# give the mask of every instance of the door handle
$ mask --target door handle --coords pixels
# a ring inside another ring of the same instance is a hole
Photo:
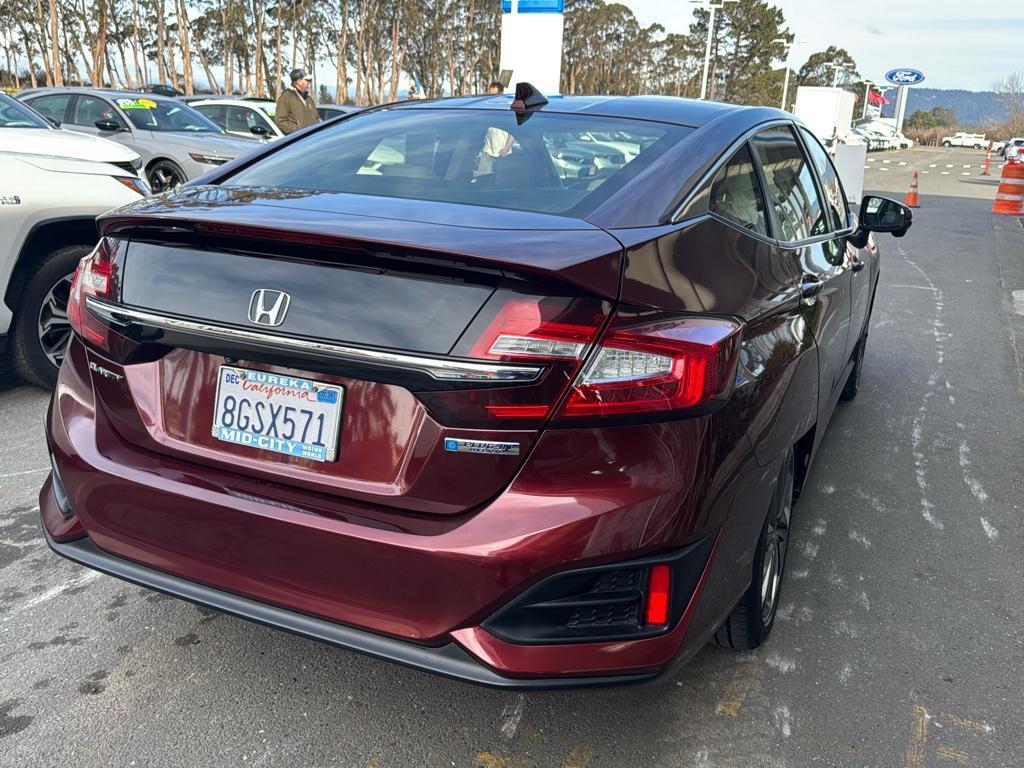
[[[824,285],[823,281],[815,275],[804,275],[801,280],[800,289],[800,293],[803,300],[806,304],[813,304],[817,295],[820,293]]]
[[[850,263],[851,270],[856,273],[862,270],[866,266],[866,262],[855,256]]]

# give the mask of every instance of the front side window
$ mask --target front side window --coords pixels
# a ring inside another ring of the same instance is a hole
[[[226,111],[226,126],[228,130],[243,133],[250,133],[251,128],[255,126],[267,127],[256,110],[247,107],[229,106]]]
[[[717,174],[711,186],[709,206],[712,212],[749,230],[765,236],[769,235],[767,223],[767,214],[764,198],[749,149],[745,144]]]
[[[70,123],[76,125],[93,127],[97,121],[111,121],[126,129],[122,120],[113,107],[105,100],[85,94],[77,96]]]
[[[588,214],[693,129],[687,127],[629,119],[537,112],[520,124],[512,110],[406,108],[361,113],[298,141],[238,172],[224,184],[283,187],[448,202],[580,217]]]
[[[848,209],[843,188],[837,172],[830,158],[815,136],[805,129],[800,128],[802,134],[810,156],[819,176],[827,202],[832,220],[832,225],[835,230],[841,230],[847,228]]]
[[[752,145],[763,170],[767,187],[766,192],[782,230],[778,234],[778,239],[788,242],[800,241],[829,232],[831,228],[818,195],[810,166],[793,133],[785,125],[765,129],[753,138]]]
[[[194,108],[219,125],[226,126],[226,109],[225,105],[209,104],[195,106]]]

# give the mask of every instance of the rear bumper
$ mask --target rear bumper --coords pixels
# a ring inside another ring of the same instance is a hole
[[[110,574],[214,608],[340,646],[472,682],[508,688],[571,687],[646,681],[675,668],[702,648],[735,600],[735,574],[746,568],[735,552],[705,553],[694,567],[700,576],[680,618],[668,630],[654,636],[529,644],[503,639],[487,629],[489,617],[545,578],[570,570],[665,556],[705,537],[728,542],[725,520],[734,493],[718,493],[709,509],[693,497],[700,426],[696,421],[661,424],[643,438],[631,427],[546,434],[507,490],[477,512],[460,516],[380,515],[340,499],[308,494],[141,449],[120,437],[94,392],[82,345],[71,343],[46,422],[54,472],[40,492],[40,514],[52,547],[61,555]],[[102,378],[95,387],[118,387],[123,383]],[[621,470],[597,473],[613,459]]]
[[[88,537],[64,543],[57,542],[46,532],[47,542],[54,552],[70,560],[115,577],[204,606],[275,628],[321,641],[331,645],[464,681],[492,687],[516,690],[590,687],[647,682],[658,676],[657,672],[644,674],[549,678],[512,678],[501,675],[480,663],[454,641],[438,647],[425,647],[341,625],[215,589],[107,554],[96,547]]]

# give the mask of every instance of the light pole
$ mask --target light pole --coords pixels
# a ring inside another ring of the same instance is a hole
[[[867,118],[868,106],[869,98],[873,82],[868,80],[864,80],[865,86],[865,94],[863,107],[862,114],[862,118]]]
[[[781,109],[785,110],[787,101],[789,80],[790,76],[789,57],[792,48],[795,44],[804,42],[806,41],[790,41],[782,37],[773,39],[772,43],[785,43],[784,70],[785,68],[782,100],[781,105]]]
[[[691,3],[703,6],[709,8],[709,20],[703,69],[700,99],[703,100],[706,98],[708,73],[712,42],[714,33],[715,17],[716,10],[723,7],[726,3],[735,2],[739,0],[690,0]]]
[[[837,63],[833,63],[829,65],[834,71],[833,83],[832,88],[838,87],[838,80],[839,72],[849,70],[848,65],[844,64]]]

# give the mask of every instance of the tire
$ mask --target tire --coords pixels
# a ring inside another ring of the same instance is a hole
[[[52,389],[70,337],[71,329],[67,319],[67,303],[72,279],[77,263],[93,249],[90,245],[78,244],[59,248],[40,260],[38,267],[24,289],[18,302],[12,327],[11,357],[13,365],[24,380],[47,389]]]
[[[944,147],[949,148],[952,146],[951,142],[950,142],[946,141],[948,142],[943,142],[942,145]]]
[[[756,545],[751,583],[729,617],[716,632],[716,642],[723,647],[739,650],[749,650],[759,647],[767,638],[773,626],[778,607],[788,548],[794,489],[794,452],[789,448],[784,458],[773,497]]]
[[[153,194],[171,191],[187,180],[187,175],[177,164],[170,160],[163,159],[155,161],[146,170],[147,179]]]
[[[858,343],[854,353],[854,365],[851,371],[840,395],[840,400],[845,401],[851,401],[856,397],[859,391],[865,351],[868,335],[864,333]]]

